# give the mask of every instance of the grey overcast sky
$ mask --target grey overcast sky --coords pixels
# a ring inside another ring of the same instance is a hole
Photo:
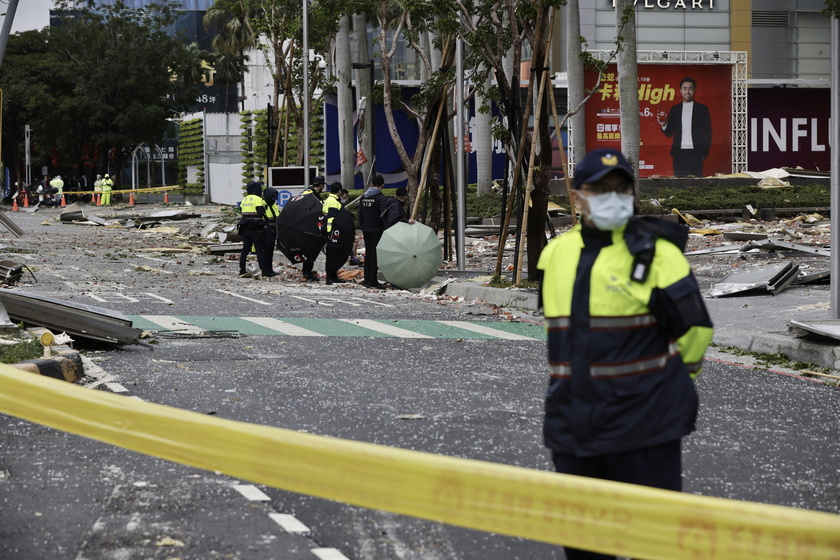
[[[26,30],[41,29],[49,25],[49,11],[53,6],[53,0],[18,0],[18,3],[11,31],[13,33]],[[9,0],[0,0],[0,12],[3,22],[5,22],[5,15],[9,4]]]

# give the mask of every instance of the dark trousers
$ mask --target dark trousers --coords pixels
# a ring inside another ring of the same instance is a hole
[[[265,257],[265,262],[266,268],[261,268],[263,274],[268,274],[273,272],[273,258],[276,242],[276,229],[273,227],[267,227],[265,231],[263,242],[263,249]]]
[[[568,474],[634,484],[676,491],[682,491],[681,466],[681,440],[674,441],[647,448],[616,454],[594,457],[577,457],[573,455],[567,455],[552,451],[552,459],[558,473]],[[615,560],[615,556],[582,550],[564,547],[567,560]]]
[[[266,257],[264,242],[264,237],[257,240],[253,232],[243,228],[242,238],[243,236],[243,246],[240,255],[239,263],[240,273],[245,272],[246,268],[247,257],[251,252],[253,247],[256,254],[260,270],[265,273],[271,269],[270,263]]]
[[[376,252],[376,248],[382,236],[383,231],[363,231],[365,247],[364,274],[365,283],[378,283],[377,275],[378,273],[378,266]]]
[[[329,247],[325,250],[326,258],[325,269],[327,278],[337,279],[337,272],[345,263],[350,255],[352,247],[350,247],[335,249]]]
[[[703,167],[704,159],[696,150],[679,150],[673,157],[674,175],[677,177],[685,177],[687,176],[704,177]]]

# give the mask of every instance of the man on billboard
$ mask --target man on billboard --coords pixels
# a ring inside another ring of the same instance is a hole
[[[680,83],[680,91],[683,101],[673,106],[667,114],[663,111],[658,112],[657,121],[666,137],[674,137],[670,153],[673,159],[673,167],[674,175],[678,177],[694,176],[703,177],[703,163],[709,153],[712,135],[710,114],[707,106],[694,101],[696,86],[695,80],[690,77],[684,77]]]

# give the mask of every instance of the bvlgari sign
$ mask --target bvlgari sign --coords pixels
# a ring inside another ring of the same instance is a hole
[[[714,9],[714,0],[634,0],[634,5],[646,9],[681,9],[685,10]],[[615,0],[612,0],[612,6],[615,7]]]

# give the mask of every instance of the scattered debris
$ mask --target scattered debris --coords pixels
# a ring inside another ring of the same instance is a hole
[[[750,292],[754,290],[763,290],[775,296],[786,288],[797,278],[799,271],[799,265],[789,262],[772,265],[753,270],[733,272],[725,277],[711,288],[708,294],[709,297],[719,297],[732,295],[738,293]]]

